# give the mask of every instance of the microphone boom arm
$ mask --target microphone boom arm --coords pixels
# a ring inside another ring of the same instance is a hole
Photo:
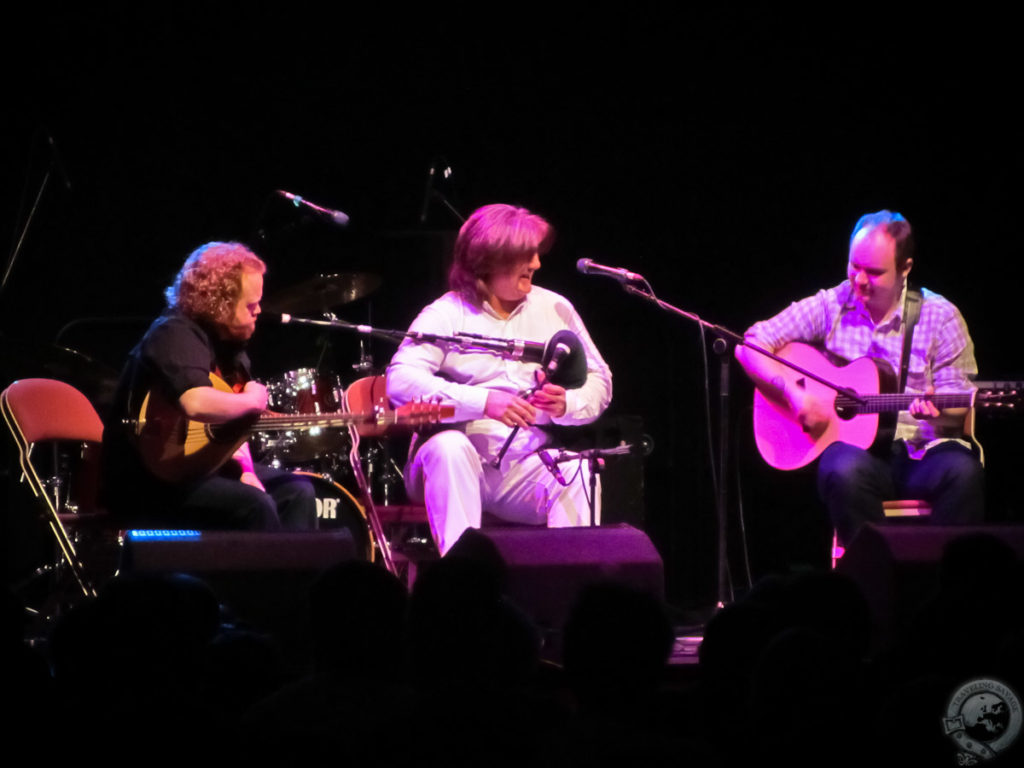
[[[494,352],[505,355],[512,359],[541,363],[546,343],[528,341],[519,339],[506,339],[471,333],[459,333],[450,336],[432,333],[376,328],[370,325],[350,323],[339,319],[321,320],[294,317],[288,314],[281,314],[281,323],[309,325],[340,330],[347,330],[389,340],[398,343],[407,338],[419,343],[448,344],[464,350]]]

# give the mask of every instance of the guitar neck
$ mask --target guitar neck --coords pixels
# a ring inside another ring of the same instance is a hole
[[[307,430],[316,428],[343,427],[352,425],[372,423],[377,424],[394,424],[399,420],[395,412],[380,415],[339,412],[320,414],[264,414],[248,428],[251,433],[271,431],[296,430]]]
[[[908,410],[912,402],[922,395],[901,393],[899,394],[882,394],[862,395],[863,403],[858,402],[852,398],[841,394],[836,397],[836,408],[841,412],[858,414],[879,413],[888,413]],[[941,410],[973,406],[975,394],[971,392],[962,392],[958,393],[939,393],[931,395],[929,399]]]
[[[403,406],[399,409],[365,414],[361,413],[341,412],[314,414],[289,414],[265,413],[248,427],[248,432],[253,433],[292,430],[307,430],[317,428],[335,428],[362,425],[372,425],[382,427],[393,425],[402,425],[414,427],[453,417],[455,412],[454,406],[416,403]]]
[[[210,424],[189,420],[177,403],[163,398],[158,390],[147,394],[132,425],[143,464],[155,476],[169,484],[208,476],[230,459],[252,432],[306,430],[317,428],[342,428],[357,425],[403,425],[410,428],[451,418],[456,414],[454,406],[435,403],[408,403],[393,411],[367,413],[338,412],[315,414],[284,414],[269,412],[257,417],[253,415],[221,424]],[[211,373],[211,384],[223,392],[228,386]]]

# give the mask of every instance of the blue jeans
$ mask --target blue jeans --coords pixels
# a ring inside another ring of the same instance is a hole
[[[932,507],[931,523],[939,525],[961,525],[981,523],[984,512],[984,476],[982,466],[973,452],[957,442],[945,442],[928,451],[921,460],[910,459],[903,441],[895,441],[888,456],[881,457],[840,441],[830,445],[821,456],[818,469],[818,488],[820,497],[825,504],[841,542],[847,545],[866,522],[883,522],[882,500],[902,498],[927,500]]]

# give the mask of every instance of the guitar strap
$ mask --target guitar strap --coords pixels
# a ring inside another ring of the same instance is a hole
[[[910,289],[908,284],[905,297],[903,317],[905,329],[900,368],[899,390],[900,394],[905,391],[908,376],[909,362],[914,328],[916,325],[920,315],[922,296],[921,292],[915,289]]]

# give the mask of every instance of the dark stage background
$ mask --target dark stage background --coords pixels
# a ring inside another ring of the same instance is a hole
[[[885,207],[901,210],[915,226],[920,252],[911,278],[955,300],[970,325],[984,379],[1024,375],[1016,338],[1021,271],[1017,232],[1022,156],[1016,103],[1021,68],[997,22],[868,15],[851,7],[841,25],[775,11],[609,11],[535,15],[523,7],[480,6],[462,16],[293,9],[289,13],[165,7],[158,11],[38,11],[3,31],[4,112],[0,220],[13,248],[53,156],[46,139],[53,137],[59,156],[0,300],[4,380],[37,373],[45,346],[57,341],[115,369],[162,302],[161,292],[191,248],[211,239],[240,239],[269,262],[266,295],[316,274],[364,268],[383,276],[381,290],[338,311],[342,318],[403,328],[443,287],[443,261],[458,223],[435,201],[425,226],[418,224],[428,166],[440,155],[454,171],[442,188],[463,214],[489,202],[520,203],[550,218],[560,235],[536,281],[571,297],[615,373],[613,416],[640,416],[657,449],[646,463],[644,524],[666,560],[670,594],[681,605],[705,605],[714,598],[714,518],[700,336],[692,324],[663,314],[603,279],[576,274],[573,263],[583,256],[643,273],[662,298],[736,330],[844,277],[847,235],[860,213]],[[730,476],[732,500],[741,499],[754,574],[825,562],[827,530],[808,472],[773,473],[750,451],[749,386],[734,365],[737,476]],[[1018,423],[1004,420],[979,425],[989,462],[990,518],[1020,519]],[[262,324],[254,355],[264,376],[317,363],[319,335]],[[269,195],[281,188],[351,214],[351,228],[339,231]],[[358,344],[350,337],[333,337],[328,359],[349,381]],[[731,511],[733,573],[743,581],[738,506]],[[375,343],[377,363],[387,362],[389,347]]]

